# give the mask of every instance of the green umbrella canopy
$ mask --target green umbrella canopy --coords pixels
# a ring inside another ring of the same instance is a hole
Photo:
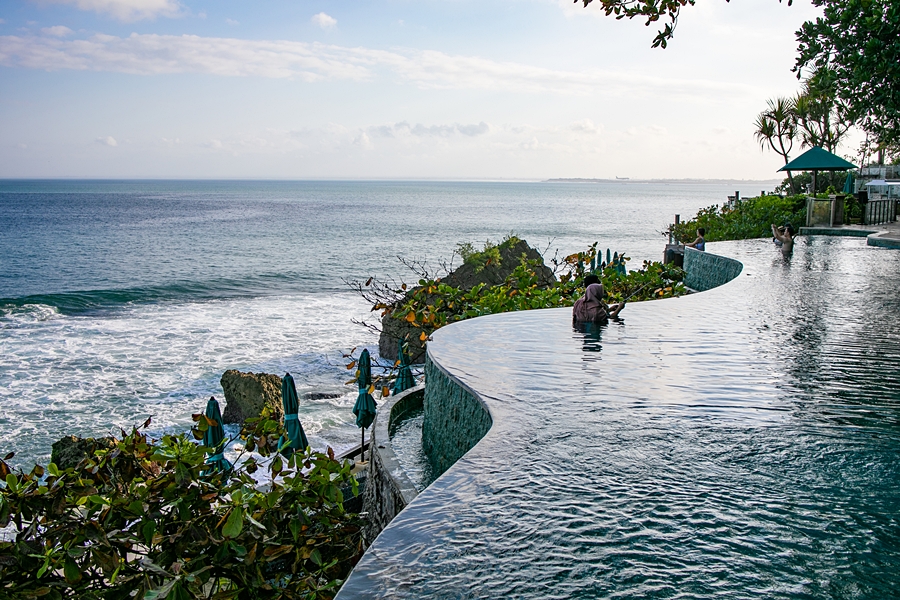
[[[791,161],[777,171],[817,171],[821,170],[826,171],[853,169],[857,167],[853,164],[832,153],[827,151],[817,146],[812,148],[795,159]]]
[[[299,402],[294,381],[290,374],[287,372],[282,380],[282,397],[284,412],[284,417],[285,429],[290,442],[282,451],[283,456],[289,457],[297,450],[304,451],[309,445],[307,438],[298,417]],[[283,436],[279,442],[279,447],[283,445],[287,441]]]
[[[842,192],[846,194],[850,194],[853,193],[853,185],[854,181],[852,172],[848,172]]]
[[[353,414],[356,415],[356,423],[358,427],[364,429],[370,426],[374,420],[376,413],[376,404],[373,397],[369,392],[369,388],[372,382],[371,369],[371,362],[370,355],[367,349],[363,349],[358,363],[359,367],[359,375],[358,379],[359,391],[359,395],[353,409]]]
[[[393,385],[392,392],[396,394],[410,388],[415,387],[415,381],[410,368],[408,356],[406,352],[405,344],[400,344],[398,352],[399,366],[398,376]]]
[[[232,466],[230,462],[223,457],[225,436],[224,435],[224,427],[219,404],[215,398],[211,397],[207,404],[205,415],[208,419],[214,423],[209,425],[204,433],[202,442],[205,447],[209,448],[211,454],[206,461],[210,466],[207,473],[213,472],[219,470],[230,470]]]

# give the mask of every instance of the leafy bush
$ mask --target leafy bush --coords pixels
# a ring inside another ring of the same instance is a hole
[[[548,286],[540,273],[542,261],[523,259],[503,284],[494,286],[480,284],[467,291],[444,283],[439,279],[421,279],[418,286],[403,295],[394,305],[375,303],[373,309],[401,316],[411,325],[420,329],[419,339],[424,342],[436,330],[450,323],[484,315],[531,309],[570,307],[584,291],[583,279],[590,273],[591,260],[597,261],[596,243],[589,250],[566,257],[562,263],[563,272],[557,281]],[[682,283],[683,272],[676,267],[646,260],[642,269],[624,273],[617,265],[602,265],[596,271],[605,287],[610,303],[628,299],[637,301],[678,296],[688,292]]]
[[[513,234],[508,234],[500,244],[495,244],[489,240],[485,242],[482,250],[478,251],[471,242],[465,242],[457,245],[457,251],[464,263],[474,266],[476,272],[480,272],[487,266],[492,264],[500,266],[501,262],[501,249],[514,247],[521,240]]]
[[[697,229],[703,227],[706,232],[705,237],[706,241],[717,241],[771,237],[771,224],[780,225],[788,221],[796,227],[805,220],[805,209],[806,197],[801,195],[784,197],[771,195],[743,199],[733,207],[715,205],[700,210],[694,218],[671,227],[665,234],[672,232],[676,240],[689,243],[695,239]]]
[[[245,455],[233,471],[204,474],[208,449],[197,444],[187,435],[164,435],[160,441],[151,441],[139,427],[121,435],[112,449],[98,450],[75,468],[60,470],[52,463],[29,472],[13,471],[5,461],[0,461],[0,526],[13,525],[15,540],[0,542],[0,598],[105,599],[286,598],[331,599],[361,553],[359,516],[344,513],[341,487],[357,488],[348,464],[339,464],[331,453],[305,452],[284,460],[276,450],[283,426],[266,415],[248,422],[241,433],[247,452],[255,450],[268,461]],[[194,438],[214,423],[197,414]],[[271,481],[261,486],[252,475],[265,468]]]

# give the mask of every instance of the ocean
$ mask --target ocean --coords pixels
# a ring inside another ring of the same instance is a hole
[[[225,404],[219,380],[225,369],[294,375],[301,401],[300,416],[313,448],[349,449],[359,438],[351,412],[356,390],[348,385],[342,353],[367,346],[377,358],[377,335],[354,321],[377,320],[347,282],[385,276],[415,284],[417,277],[397,258],[427,262],[436,273],[461,242],[499,241],[512,232],[545,253],[546,260],[583,250],[594,242],[630,256],[629,268],[661,258],[665,239],[661,232],[677,213],[687,219],[703,207],[724,202],[737,189],[746,197],[773,187],[773,182],[460,182],[172,181],[0,180],[0,451],[17,453],[10,463],[24,468],[49,461],[51,443],[65,435],[96,436],[111,434],[152,417],[151,433],[186,431],[211,394]]]

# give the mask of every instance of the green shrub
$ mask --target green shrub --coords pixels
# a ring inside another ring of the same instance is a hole
[[[74,469],[60,470],[53,464],[36,467],[29,473],[14,470],[0,460],[0,526],[13,525],[15,540],[0,542],[0,598],[92,599],[301,598],[306,600],[332,598],[361,553],[359,517],[344,512],[341,487],[356,489],[349,465],[337,462],[331,453],[306,452],[284,460],[276,451],[282,425],[265,417],[248,421],[242,433],[247,451],[256,450],[270,462],[246,456],[233,471],[203,474],[208,450],[186,435],[164,435],[160,441],[151,441],[138,427],[121,435],[113,449],[99,450]],[[264,468],[272,482],[261,486],[252,475]],[[211,424],[200,414],[194,437]]]
[[[481,251],[476,250],[474,245],[470,242],[459,243],[456,250],[465,264],[472,265],[475,269],[476,273],[481,271],[487,266],[492,264],[498,267],[501,263],[501,250],[514,247],[521,240],[513,234],[508,234],[500,244],[495,244],[490,240],[486,240]]]
[[[802,195],[784,197],[771,195],[742,199],[732,208],[715,205],[700,210],[694,218],[671,227],[663,234],[668,235],[670,230],[678,242],[692,242],[696,236],[696,230],[701,227],[705,228],[707,241],[718,241],[771,237],[771,224],[781,225],[789,221],[796,228],[805,221],[805,211],[806,197]]]

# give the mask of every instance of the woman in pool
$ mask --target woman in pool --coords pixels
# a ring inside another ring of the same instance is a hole
[[[584,296],[578,299],[573,306],[573,323],[606,323],[610,317],[616,318],[625,305],[624,301],[611,306],[607,306],[603,299],[605,295],[603,285],[598,283],[593,283],[587,286]]]
[[[685,244],[686,247],[691,247],[701,251],[705,251],[705,228],[700,228],[696,229],[697,237],[693,242],[689,244]]]

